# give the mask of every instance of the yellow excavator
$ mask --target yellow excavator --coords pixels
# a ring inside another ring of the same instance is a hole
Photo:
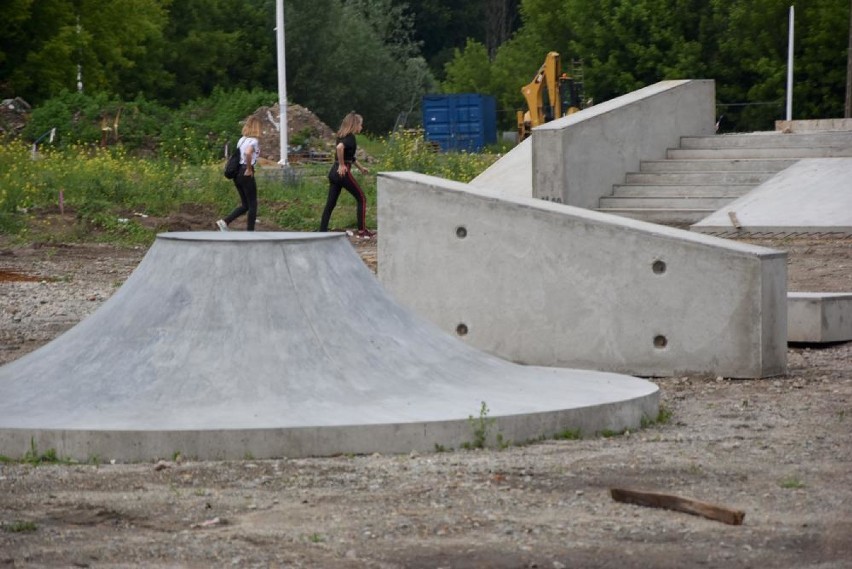
[[[521,91],[527,103],[528,111],[517,111],[518,134],[519,142],[530,136],[532,128],[553,120],[576,112],[582,108],[582,84],[561,71],[561,61],[559,52],[549,52],[540,68],[530,83],[522,87]]]

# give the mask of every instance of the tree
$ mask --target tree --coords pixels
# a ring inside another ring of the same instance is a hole
[[[4,30],[2,51],[12,65],[3,80],[6,89],[35,103],[57,94],[63,89],[76,89],[78,70],[82,73],[82,87],[88,90],[118,92],[128,71],[134,69],[137,61],[145,57],[147,46],[159,39],[166,21],[165,0],[43,0],[36,3],[17,0],[19,13],[4,24],[8,29]]]
[[[488,52],[489,58],[493,60],[496,55],[497,48],[508,40],[511,34],[514,29],[514,25],[517,14],[517,4],[515,0],[485,0],[485,42]]]
[[[517,96],[521,80],[537,68],[547,50],[559,51],[567,68],[575,58],[583,61],[585,94],[600,102],[665,79],[715,78],[720,113],[725,115],[724,127],[734,130],[772,129],[774,120],[782,117],[786,84],[787,27],[789,0],[585,0],[567,0],[558,4],[547,0],[521,0],[521,29],[497,50],[487,86],[506,109]],[[796,72],[794,114],[796,118],[839,116],[843,107],[844,56],[852,24],[847,0],[812,0],[797,10]],[[471,64],[471,55],[460,50],[447,70],[454,73],[444,88],[455,89],[459,84],[483,85],[480,67]]]
[[[464,48],[468,39],[473,39],[483,44],[486,40],[484,7],[487,0],[459,2],[454,0],[396,0],[396,5],[406,4],[414,19],[414,39],[422,44],[421,52],[436,77],[442,77],[446,63],[452,59],[455,50]]]
[[[375,132],[385,132],[393,127],[399,113],[409,110],[413,100],[418,100],[431,83],[431,77],[411,35],[411,25],[406,12],[393,6],[389,0],[363,0],[343,3],[339,0],[296,0],[286,4],[288,91],[290,98],[311,109],[325,122],[335,127],[347,112],[355,109],[365,117],[365,129]]]

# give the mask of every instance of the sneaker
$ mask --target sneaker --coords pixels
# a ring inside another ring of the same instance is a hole
[[[368,229],[362,229],[357,232],[357,233],[358,238],[365,239],[369,239],[375,236],[375,233],[371,231]]]
[[[218,227],[219,231],[229,231],[227,224],[223,220],[219,219],[221,220],[216,221],[216,226]]]

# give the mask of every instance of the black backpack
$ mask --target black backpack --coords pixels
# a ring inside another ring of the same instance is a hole
[[[239,171],[241,155],[241,151],[239,141],[233,151],[229,156],[224,169],[224,176],[228,179],[234,179],[237,175]]]

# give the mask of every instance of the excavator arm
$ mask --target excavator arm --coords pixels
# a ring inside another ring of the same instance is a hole
[[[519,141],[529,136],[533,127],[538,126],[576,111],[579,103],[573,105],[569,108],[563,101],[563,85],[571,80],[561,70],[561,61],[559,52],[549,52],[546,56],[545,60],[529,84],[522,86],[521,91],[526,101],[527,111],[518,111],[517,116]]]

